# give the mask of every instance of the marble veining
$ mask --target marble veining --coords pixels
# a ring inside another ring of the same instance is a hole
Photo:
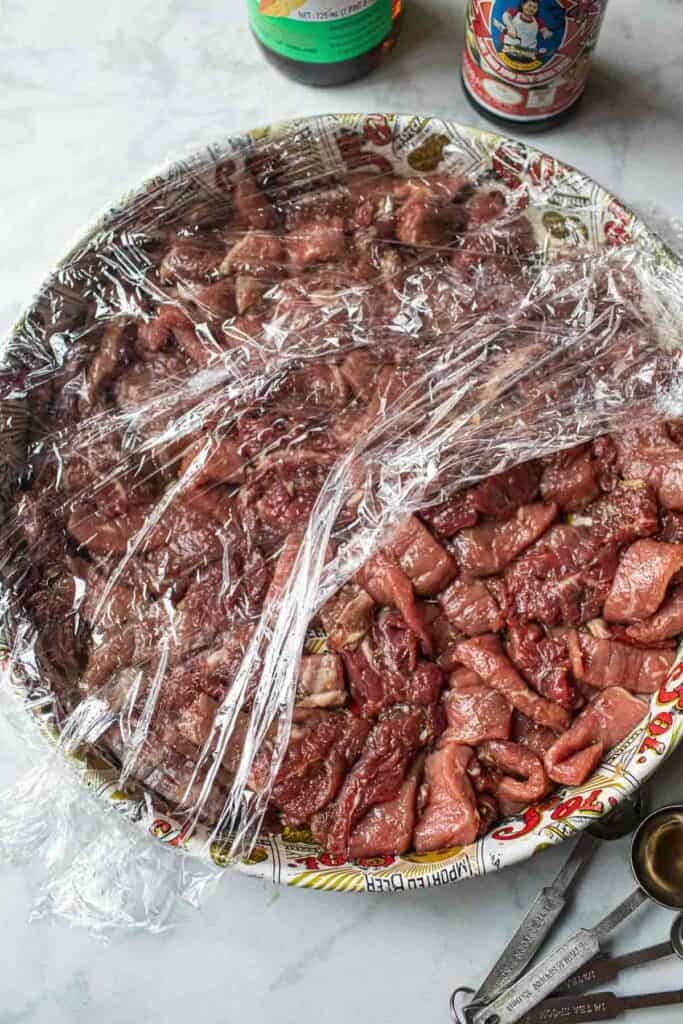
[[[68,0],[4,0],[0,9],[0,333],[6,331],[47,270],[86,221],[162,160],[222,134],[293,115],[346,110],[419,111],[482,124],[463,96],[457,74],[465,0],[408,0],[404,35],[392,61],[368,79],[341,89],[318,91],[287,82],[264,63],[248,32],[243,0],[120,0],[113,4]],[[376,1024],[447,1021],[450,988],[482,979],[539,886],[553,877],[567,851],[554,848],[515,869],[454,887],[394,897],[346,896],[285,890],[229,874],[202,912],[188,911],[181,927],[158,936],[129,932],[104,945],[62,924],[28,923],[40,871],[35,865],[0,865],[0,1024],[128,1024],[132,1021],[225,1022],[279,1020],[282,1024],[361,1021]],[[680,72],[683,6],[679,0],[611,0],[590,86],[578,112],[565,126],[533,141],[602,181],[654,222],[673,244],[682,243],[683,77]],[[558,935],[595,921],[631,889],[627,840],[602,847]],[[666,911],[647,906],[615,936],[614,948],[621,951],[664,940],[672,917]],[[619,978],[617,991],[631,993],[681,987],[683,964],[667,959]],[[682,753],[662,768],[650,790],[654,805],[681,798]],[[19,775],[23,756],[7,726],[0,722],[0,789]],[[680,1007],[632,1014],[633,1024],[673,1024],[680,1019]]]

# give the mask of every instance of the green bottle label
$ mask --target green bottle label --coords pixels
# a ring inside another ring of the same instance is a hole
[[[392,29],[392,0],[293,0],[248,0],[249,14],[253,31],[259,40],[271,50],[293,60],[311,63],[335,63],[353,58],[365,53],[383,41]]]

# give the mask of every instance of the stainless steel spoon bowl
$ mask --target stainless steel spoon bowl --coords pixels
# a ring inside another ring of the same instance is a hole
[[[670,934],[672,947],[676,955],[681,959],[683,959],[683,914],[680,914],[674,921],[672,925]]]
[[[642,821],[634,836],[631,849],[631,864],[636,881],[651,900],[668,909],[683,910],[683,804],[666,806],[653,812]]]

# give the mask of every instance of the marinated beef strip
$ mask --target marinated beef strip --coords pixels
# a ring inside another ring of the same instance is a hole
[[[359,759],[347,776],[336,799],[321,813],[313,817],[312,826],[314,837],[331,853],[338,856],[348,856],[351,832],[371,806],[397,798],[409,764],[420,748],[423,719],[421,712],[414,710],[398,711],[379,721],[372,728]]]
[[[419,800],[421,807],[419,818],[413,834],[414,849],[419,853],[473,843],[478,834],[480,822],[476,796],[467,773],[467,767],[473,755],[472,749],[449,738],[445,733],[437,747],[427,757],[423,784]]]
[[[349,854],[352,858],[402,854],[408,852],[412,847],[417,811],[417,796],[424,769],[424,754],[418,754],[409,768],[397,794],[393,799],[373,805],[360,820],[351,833],[349,844]]]
[[[608,621],[632,623],[645,619],[653,615],[661,605],[672,577],[683,567],[683,544],[669,544],[650,539],[635,541],[622,555],[609,593],[603,609],[604,616]]]
[[[530,688],[503,652],[499,638],[492,633],[462,642],[456,647],[456,654],[462,664],[476,672],[486,684],[499,692],[507,699],[511,706],[521,711],[537,723],[560,732],[568,726],[571,717],[568,711],[557,704],[540,696]]]
[[[676,511],[683,511],[683,449],[672,439],[663,420],[645,428],[637,428],[614,437],[614,441],[617,448],[619,469],[623,478],[644,480],[655,489],[659,503],[663,508]]]
[[[510,659],[530,685],[541,695],[570,710],[577,706],[578,697],[576,687],[571,679],[570,660],[565,636],[548,634],[537,623],[524,623],[512,617],[508,621],[506,650]]]
[[[545,753],[544,761],[549,778],[562,785],[580,785],[585,781],[600,761],[603,753],[616,745],[630,733],[643,718],[644,710],[643,702],[621,687],[613,686],[604,690],[579,714],[570,727]]]
[[[523,804],[541,799],[551,788],[543,763],[539,757],[529,749],[508,740],[492,739],[478,745],[477,754],[480,763],[501,773],[502,777],[496,784],[495,792],[498,798]]]
[[[579,445],[574,448],[557,453],[546,461],[541,479],[540,488],[544,501],[557,504],[563,511],[570,512],[580,509],[600,496],[600,489],[596,476],[593,456],[589,445]]]
[[[555,525],[507,569],[505,577],[506,586],[517,615],[521,620],[536,621],[548,627],[578,625],[600,616],[617,567],[617,547],[596,538],[588,526],[563,524]]]
[[[475,672],[467,669],[460,669],[450,674],[449,690],[444,699],[447,721],[447,736],[462,745],[475,747],[487,740],[507,740],[510,736],[512,709],[505,696],[485,684]]]
[[[635,693],[653,693],[661,686],[675,660],[675,651],[669,648],[642,649],[605,637],[598,638],[587,632],[571,631],[568,635],[568,646],[574,678],[597,689],[613,686],[621,686]]]
[[[295,728],[285,760],[276,778],[272,794],[273,803],[280,811],[285,824],[299,826],[308,822],[335,797],[350,768],[359,754],[369,730],[368,724],[351,716],[318,713],[320,717],[303,718],[299,728]]]
[[[24,608],[38,637],[36,654],[55,695],[58,720],[94,694],[109,711],[101,745],[172,806],[200,795],[195,772],[266,605],[277,610],[317,499],[339,457],[425,392],[424,339],[452,336],[484,315],[518,313],[535,245],[532,223],[497,191],[474,189],[451,175],[405,179],[362,171],[313,191],[280,180],[277,159],[265,159],[218,183],[219,211],[155,230],[149,249],[147,289],[126,300],[126,313],[97,320],[109,300],[100,293],[58,375],[34,392],[46,409],[33,428],[31,464],[10,504],[15,529],[7,543],[21,555],[16,572]],[[282,752],[273,727],[253,756],[248,788],[269,797],[269,827],[309,828],[322,848],[337,858],[397,855],[470,844],[504,815],[545,797],[553,784],[581,784],[647,712],[640,695],[657,690],[673,665],[675,640],[683,633],[683,428],[678,421],[641,426],[508,468],[454,492],[446,480],[427,506],[397,523],[371,557],[318,609],[298,670],[288,745]],[[533,369],[516,397],[511,383],[547,350],[530,297],[529,319],[491,354],[474,382],[477,400],[495,402],[504,417],[532,422],[551,394]],[[240,763],[258,678],[255,671],[201,815],[211,824],[218,819]],[[352,529],[360,505],[373,507],[360,464],[354,466],[352,491],[336,526]],[[250,383],[244,401],[219,385],[228,369]],[[566,287],[552,299],[564,318],[576,313]],[[583,373],[559,359],[557,397],[564,401],[567,373]],[[624,328],[624,361],[638,348],[633,330]],[[130,732],[147,721],[144,743],[131,752]]]
[[[475,636],[482,633],[494,632],[502,628],[505,620],[494,597],[482,581],[466,581],[459,579],[452,582],[439,596],[439,601],[446,619],[467,636]]]
[[[683,633],[683,584],[676,584],[654,614],[643,621],[628,626],[625,632],[626,636],[637,643],[642,643],[648,645],[664,642]]]
[[[512,518],[502,523],[490,522],[462,530],[453,541],[453,546],[459,566],[466,577],[484,577],[498,574],[523,551],[544,534],[557,515],[557,505],[533,504],[519,507]]]

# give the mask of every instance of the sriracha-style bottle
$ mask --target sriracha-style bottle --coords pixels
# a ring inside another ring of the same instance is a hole
[[[370,72],[392,51],[399,33],[404,0],[247,0],[252,32],[270,62],[289,77],[308,85],[332,86],[350,82]]]
[[[579,101],[587,81],[592,53],[596,45],[608,0],[469,0],[466,17],[465,44],[462,57],[462,77],[466,96],[479,113],[498,124],[528,131],[536,131],[552,127],[569,114]]]

